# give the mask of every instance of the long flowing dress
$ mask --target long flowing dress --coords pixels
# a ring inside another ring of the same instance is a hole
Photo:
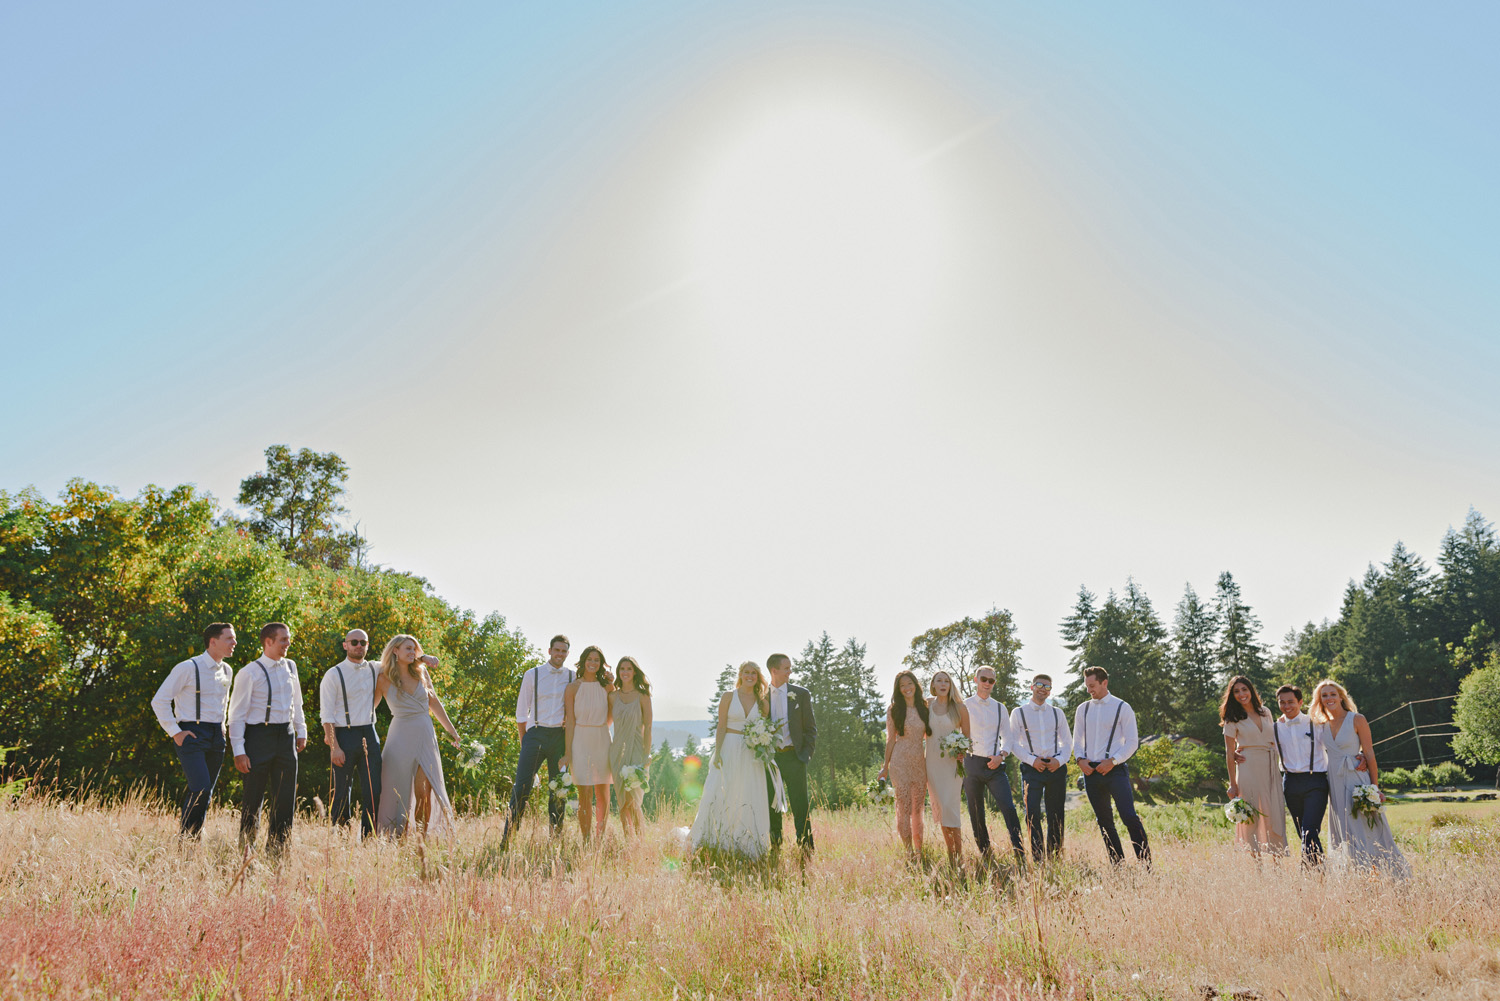
[[[1328,857],[1330,868],[1336,870],[1374,868],[1393,878],[1406,879],[1410,874],[1409,864],[1395,844],[1385,811],[1381,810],[1372,826],[1365,818],[1352,815],[1353,793],[1356,786],[1368,783],[1368,772],[1356,770],[1356,756],[1362,751],[1354,725],[1356,714],[1347,714],[1337,735],[1329,723],[1320,724],[1328,754],[1328,775],[1330,794],[1328,815],[1331,847]]]
[[[770,818],[767,773],[764,765],[746,745],[742,734],[746,721],[761,717],[760,708],[755,704],[746,715],[737,692],[731,694],[727,714],[727,731],[719,756],[719,766],[708,766],[703,796],[688,837],[694,850],[706,845],[759,859],[770,850]]]
[[[931,711],[930,722],[932,733],[926,740],[925,753],[926,780],[932,800],[934,813],[942,827],[957,828],[961,827],[961,812],[960,803],[962,783],[955,760],[941,755],[941,740],[959,727],[960,721],[956,717]],[[914,715],[909,713],[908,726]]]
[[[428,829],[430,834],[452,829],[453,809],[446,790],[436,734],[430,713],[427,690],[419,685],[415,693],[408,693],[402,685],[392,685],[385,696],[393,717],[382,752],[382,789],[379,805],[378,830],[386,834],[404,833],[414,800],[414,780],[419,768],[426,777],[431,787]]]
[[[1266,851],[1281,855],[1287,852],[1285,797],[1282,789],[1273,722],[1269,712],[1263,709],[1262,725],[1258,727],[1253,719],[1224,723],[1222,729],[1225,736],[1233,737],[1246,760],[1238,765],[1237,774],[1240,797],[1259,812],[1253,823],[1236,824],[1235,836],[1237,843],[1255,852]]]
[[[924,750],[925,732],[921,718],[915,707],[908,707],[904,722],[904,733],[897,734],[892,748],[888,772],[893,792],[898,834],[905,840],[912,836],[911,819],[921,808],[927,793],[928,779]]]
[[[608,785],[612,781],[609,761],[610,743],[608,727],[608,693],[602,685],[594,682],[579,682],[574,697],[574,732],[572,736],[570,770],[577,785],[584,786]]]
[[[628,701],[620,692],[612,695],[614,735],[609,748],[609,766],[615,782],[617,801],[622,812],[627,802],[632,802],[639,811],[644,794],[639,790],[627,792],[621,771],[628,766],[646,767],[648,758],[644,741],[643,722],[640,697]]]

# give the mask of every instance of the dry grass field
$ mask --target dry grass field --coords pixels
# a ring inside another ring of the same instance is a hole
[[[1154,872],[1129,865],[1111,872],[1085,811],[1073,811],[1067,862],[1036,876],[966,869],[955,876],[934,857],[919,865],[904,861],[886,811],[815,814],[819,850],[804,869],[790,855],[775,866],[729,869],[683,863],[671,829],[690,818],[661,819],[641,842],[622,844],[616,824],[603,847],[584,849],[573,825],[558,844],[530,823],[514,852],[499,855],[497,818],[466,820],[448,844],[348,843],[313,819],[299,819],[291,852],[280,864],[241,865],[229,812],[214,812],[202,845],[178,843],[170,813],[140,800],[104,807],[36,797],[0,808],[0,990],[4,998],[896,998],[1500,998],[1500,813],[1493,804],[1393,806],[1400,840],[1415,862],[1415,877],[1406,885],[1304,874],[1295,864],[1257,863],[1229,847],[1227,832],[1208,808],[1170,807],[1147,812],[1156,839]]]

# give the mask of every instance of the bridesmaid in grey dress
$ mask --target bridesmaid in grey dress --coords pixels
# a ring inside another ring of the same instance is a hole
[[[408,820],[415,820],[419,832],[452,828],[454,813],[446,790],[432,714],[436,715],[456,746],[462,746],[458,735],[434,689],[422,657],[421,645],[411,635],[397,634],[386,645],[381,656],[381,673],[375,695],[376,704],[384,696],[393,716],[382,752],[382,784],[377,827],[382,834],[401,835],[408,829]]]
[[[1392,878],[1404,879],[1410,876],[1409,864],[1395,844],[1384,809],[1375,817],[1373,826],[1366,817],[1355,817],[1352,808],[1354,788],[1362,784],[1378,784],[1378,770],[1368,724],[1343,686],[1325,678],[1314,689],[1311,719],[1321,728],[1328,754],[1330,852],[1328,858],[1334,867],[1351,866],[1358,869],[1375,869]],[[1362,753],[1367,772],[1359,771],[1357,756]]]
[[[647,772],[651,745],[652,707],[649,682],[633,657],[625,656],[617,660],[616,671],[617,690],[609,694],[613,729],[613,736],[609,752],[609,767],[613,776],[622,830],[626,837],[641,833],[644,819],[642,807],[643,793],[639,791],[627,791],[621,773],[626,766],[638,766]]]

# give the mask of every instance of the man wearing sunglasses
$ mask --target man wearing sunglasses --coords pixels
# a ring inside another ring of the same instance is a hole
[[[1031,698],[1013,711],[1011,717],[1011,731],[1024,789],[1025,814],[1033,860],[1041,862],[1046,854],[1056,858],[1061,854],[1064,835],[1064,811],[1066,800],[1067,763],[1072,758],[1072,739],[1063,710],[1045,702],[1052,690],[1052,681],[1049,675],[1037,674],[1031,684]],[[1042,819],[1044,805],[1046,817],[1046,839],[1044,845]]]
[[[1024,861],[1020,823],[1012,796],[1010,781],[1004,764],[1006,755],[1012,751],[1008,714],[1004,706],[991,696],[997,680],[993,667],[979,666],[974,675],[976,694],[964,701],[969,715],[972,750],[963,760],[963,792],[967,801],[972,832],[981,857],[991,858],[990,838],[987,825],[986,790],[1004,817],[1017,865]]]

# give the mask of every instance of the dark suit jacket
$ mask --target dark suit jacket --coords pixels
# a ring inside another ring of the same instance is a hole
[[[804,764],[808,762],[813,754],[816,740],[816,729],[811,702],[810,692],[805,688],[788,682],[787,695],[790,737],[793,747],[798,757]]]

